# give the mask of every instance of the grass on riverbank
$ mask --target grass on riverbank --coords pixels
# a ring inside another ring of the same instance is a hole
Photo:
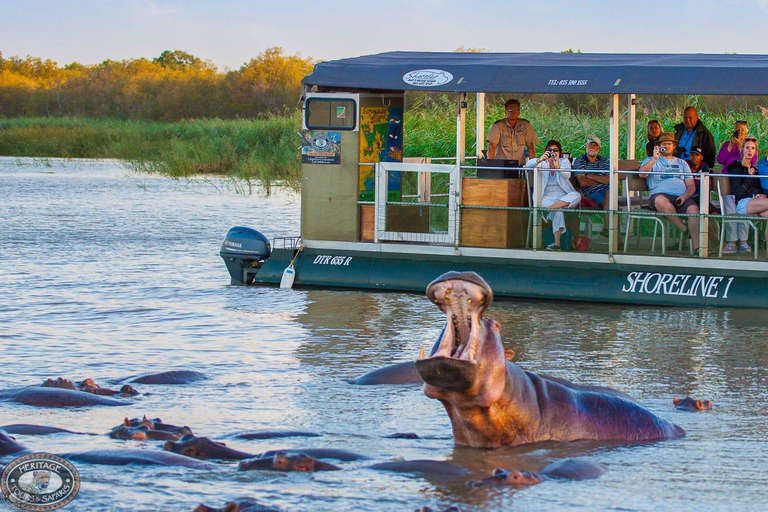
[[[0,155],[13,156],[78,158],[114,158],[126,160],[135,171],[158,172],[175,178],[207,173],[225,175],[244,180],[249,186],[252,180],[260,181],[268,192],[273,183],[282,182],[298,190],[300,182],[300,118],[297,114],[238,120],[205,119],[172,123],[107,119],[59,118],[24,118],[0,119]],[[455,155],[455,105],[453,96],[442,95],[424,102],[413,102],[404,115],[404,156],[449,157]],[[599,116],[574,112],[562,104],[526,101],[523,105],[523,116],[531,121],[542,141],[536,146],[539,154],[549,138],[559,139],[565,151],[578,155],[583,152],[586,135],[594,133],[603,139],[603,155],[608,156],[608,114]],[[760,139],[761,154],[765,154],[766,119],[762,113],[746,111],[739,112],[709,113],[701,107],[702,118],[714,135],[717,146],[730,137],[735,119],[747,119],[752,133]],[[669,131],[682,117],[682,112],[670,110],[664,112],[638,113],[636,156],[644,157],[646,122],[653,118],[659,119],[664,129]],[[474,154],[474,107],[470,101],[467,117],[467,154]],[[499,104],[488,105],[485,126],[487,131],[493,121],[503,117],[503,107]],[[620,134],[620,158],[625,158],[626,134],[622,124]]]
[[[199,120],[174,123],[68,118],[25,118],[0,120],[0,155],[38,157],[89,158],[115,158],[129,161],[132,168],[137,171],[158,172],[174,177],[182,177],[205,173],[228,175],[247,180],[255,179],[260,181],[268,188],[273,181],[284,181],[296,188],[300,169],[299,138],[296,133],[300,123],[297,115],[248,120]]]

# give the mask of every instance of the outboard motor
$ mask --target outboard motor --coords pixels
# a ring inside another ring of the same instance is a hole
[[[246,269],[259,269],[270,256],[271,248],[268,238],[256,230],[244,227],[233,227],[228,232],[221,246],[220,255],[224,260],[231,277],[231,285],[252,285],[255,273],[246,273]]]

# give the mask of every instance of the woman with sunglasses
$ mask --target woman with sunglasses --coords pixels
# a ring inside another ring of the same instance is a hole
[[[742,160],[742,148],[748,137],[748,125],[746,121],[738,120],[734,125],[734,130],[731,139],[723,143],[717,157],[718,163],[722,164],[725,173],[727,170],[732,163]],[[726,226],[726,244],[723,249],[723,254],[731,254],[739,252],[751,252],[751,248],[747,242],[748,232],[748,227],[746,223],[736,223],[728,222]],[[723,213],[732,215],[736,213],[736,197],[732,194],[723,196],[723,205],[721,205]],[[756,151],[750,164],[755,165],[759,159]],[[750,139],[755,142],[755,138]]]
[[[736,199],[736,212],[741,215],[759,215],[763,217],[768,217],[768,199],[760,184],[760,180],[755,178],[743,178],[738,176],[748,175],[753,176],[757,174],[757,170],[753,162],[753,156],[757,154],[757,140],[751,137],[746,137],[742,147],[742,158],[728,166],[727,172],[734,175],[730,178],[732,191]]]
[[[542,172],[542,206],[549,209],[575,208],[581,201],[581,194],[574,188],[569,179],[571,175],[571,165],[569,160],[562,156],[562,146],[559,141],[551,140],[547,142],[545,153],[540,157],[531,159],[526,163],[526,167],[545,169],[549,169],[549,172]],[[547,213],[547,217],[552,223],[554,242],[547,246],[545,250],[556,251],[561,250],[561,235],[566,230],[564,214],[560,211]]]

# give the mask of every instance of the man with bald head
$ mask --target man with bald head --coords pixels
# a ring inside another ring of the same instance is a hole
[[[692,106],[687,106],[684,111],[683,122],[675,126],[675,139],[679,141],[675,156],[686,160],[690,158],[690,150],[694,147],[699,147],[701,148],[704,161],[710,168],[714,168],[716,151],[713,135],[704,125],[699,118],[696,108]]]

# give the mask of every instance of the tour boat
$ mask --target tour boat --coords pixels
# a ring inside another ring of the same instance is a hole
[[[710,215],[708,201],[701,201],[699,252],[694,254],[689,244],[678,243],[668,221],[644,207],[636,156],[636,95],[767,95],[768,57],[757,55],[391,52],[319,63],[303,81],[301,195],[301,233],[267,239],[255,226],[231,228],[219,251],[229,270],[232,284],[423,292],[429,281],[449,270],[473,270],[484,277],[498,297],[700,307],[768,308],[768,263],[765,252],[723,256],[708,234],[724,221],[743,220],[751,222],[750,241],[766,228],[761,218]],[[610,112],[607,154],[610,164],[610,211],[605,215],[589,209],[564,210],[570,230],[593,240],[590,250],[546,251],[544,240],[553,233],[541,214],[541,172],[507,161],[488,161],[482,158],[485,136],[485,94],[502,93],[508,98],[520,93],[605,95]],[[455,94],[455,154],[436,159],[403,154],[403,120],[406,90]],[[466,148],[467,111],[469,95],[474,94],[476,145]],[[712,173],[701,178],[702,199],[717,191],[718,174]],[[607,226],[608,238],[598,235]],[[627,133],[619,137],[622,123]]]

